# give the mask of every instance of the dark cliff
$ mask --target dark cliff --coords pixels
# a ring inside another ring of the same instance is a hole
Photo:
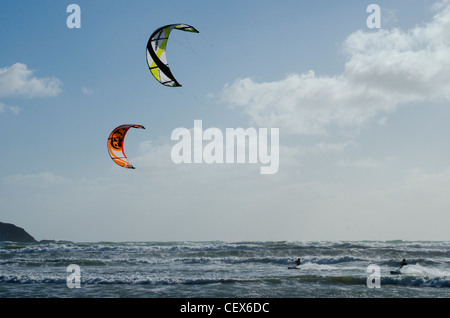
[[[0,222],[0,241],[10,241],[14,242],[31,243],[37,243],[37,241],[29,234],[22,228],[16,226],[12,224]]]

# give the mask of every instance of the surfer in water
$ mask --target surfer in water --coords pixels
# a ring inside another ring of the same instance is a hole
[[[296,261],[296,266],[299,266],[301,264],[301,260],[299,257]]]
[[[403,266],[407,265],[406,259],[404,259],[400,262],[399,263],[400,267],[396,270],[394,271],[390,271],[391,274],[398,274],[402,273],[400,271],[400,268],[401,270]]]
[[[398,264],[400,264],[400,268],[401,268],[406,265],[407,265],[407,263],[405,259],[404,259]]]

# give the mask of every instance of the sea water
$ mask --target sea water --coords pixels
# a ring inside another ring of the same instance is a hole
[[[213,241],[209,242],[90,242],[86,243],[64,242],[29,244],[0,242],[0,298],[112,298],[313,298],[409,298],[413,297],[428,298],[450,298],[450,242],[361,241],[357,242],[305,242],[301,241],[257,242],[232,242]],[[70,286],[72,271],[67,270],[71,264],[79,267],[79,287]],[[371,264],[379,267],[378,286],[370,286],[373,281],[367,269]],[[398,262],[405,257],[408,263],[398,275],[391,275],[390,271],[399,268]],[[302,262],[299,269],[287,269],[295,264],[296,258],[301,258]]]

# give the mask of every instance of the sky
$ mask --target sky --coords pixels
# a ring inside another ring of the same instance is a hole
[[[21,226],[38,240],[49,239],[83,242],[102,241],[168,241],[319,240],[449,240],[450,210],[450,106],[450,1],[412,0],[384,1],[306,1],[292,0],[202,1],[47,0],[40,1],[0,1],[0,136],[2,150],[0,176],[0,221]],[[261,163],[175,163],[170,154],[178,141],[170,137],[178,127],[193,132],[196,120],[201,120],[203,130],[213,127],[225,133],[227,128],[279,129],[279,170],[272,174],[260,174]],[[196,27],[198,34],[173,30],[166,49],[171,72],[183,86],[177,88],[161,86],[149,72],[145,50],[149,36],[160,26],[182,22]],[[125,141],[126,156],[136,169],[125,169],[112,162],[107,151],[107,139],[112,129],[123,124],[142,124],[146,130],[130,129]],[[80,28],[70,28],[66,21],[75,12],[67,9],[70,4],[78,4]],[[370,27],[374,12],[366,10],[371,3],[379,6],[380,27]]]

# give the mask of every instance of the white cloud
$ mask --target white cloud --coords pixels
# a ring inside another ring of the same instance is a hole
[[[391,9],[385,8],[381,8],[382,12],[381,16],[382,22],[382,27],[385,27],[386,25],[393,24],[397,23],[398,21],[396,14],[396,11]]]
[[[301,134],[326,134],[328,129],[333,126],[342,127],[359,127],[381,113],[393,112],[399,106],[409,102],[428,101],[443,99],[450,99],[450,36],[450,5],[446,4],[429,23],[417,26],[406,31],[395,29],[388,30],[382,29],[376,32],[359,30],[349,35],[344,44],[344,50],[349,57],[342,74],[335,76],[318,76],[312,71],[302,74],[292,74],[279,81],[258,83],[249,78],[237,79],[234,83],[225,85],[222,94],[223,101],[242,107],[256,125],[281,128],[286,132]]]
[[[340,160],[337,162],[337,166],[344,167],[352,167],[373,168],[380,167],[384,164],[383,163],[372,158],[368,157],[367,158],[348,160]]]
[[[320,154],[332,152],[342,152],[346,149],[351,146],[353,146],[356,144],[352,141],[346,141],[348,142],[336,143],[326,143],[322,142],[318,144],[315,145],[310,152],[316,154]]]
[[[15,114],[17,115],[18,114],[21,112],[21,108],[16,106],[9,106],[4,104],[0,102],[0,113],[2,113],[6,111],[10,111]]]
[[[382,117],[384,118],[379,118],[381,119],[377,120],[377,124],[381,126],[386,126],[387,122],[387,118],[386,117]]]
[[[371,168],[383,168],[396,161],[397,161],[398,158],[394,156],[384,156],[386,157],[376,159],[371,157],[356,158],[350,159],[345,159],[339,160],[336,164],[337,166],[342,167],[348,167]]]
[[[20,174],[11,176],[8,176],[3,179],[3,181],[9,184],[21,185],[30,186],[50,186],[63,184],[70,183],[70,180],[61,176],[48,172],[41,172],[41,173],[25,175]]]
[[[426,173],[419,169],[415,169],[408,171],[406,178],[407,182],[405,188],[409,190],[413,190],[417,193],[426,193],[435,195],[443,199],[447,197],[450,187],[450,168],[446,167],[440,171],[433,173]],[[445,194],[445,196],[441,196],[441,194]]]
[[[439,1],[433,4],[431,8],[434,11],[439,11],[443,9],[441,8],[444,8],[449,2],[449,0],[441,0],[443,1]]]
[[[86,87],[83,87],[82,90],[81,90],[84,95],[93,95],[94,91],[93,93],[93,90]]]
[[[38,78],[33,75],[34,70],[29,70],[25,64],[17,63],[9,67],[0,68],[0,96],[4,97],[9,96],[37,97],[56,96],[61,92],[61,88],[62,82],[58,79],[53,77],[51,78]]]

